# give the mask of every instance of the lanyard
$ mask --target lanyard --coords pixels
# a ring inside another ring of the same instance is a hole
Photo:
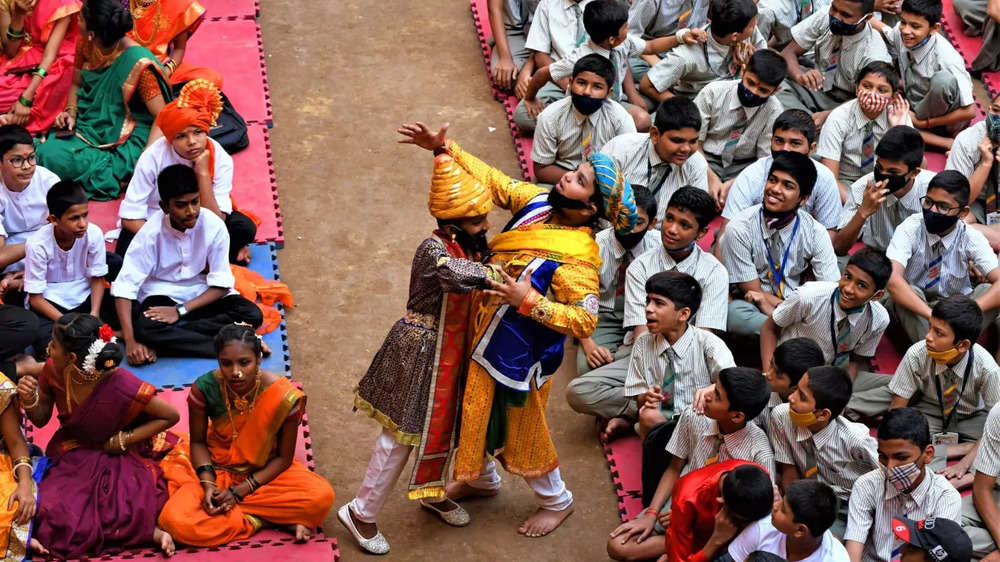
[[[647,177],[646,186],[655,198],[671,172],[669,164],[665,164],[668,166],[666,173],[664,173],[655,187],[652,186],[652,164],[651,157],[647,152]],[[654,150],[651,139],[649,142],[649,150]]]
[[[701,43],[704,59],[710,71],[721,79],[732,79],[735,75],[728,66],[722,71],[713,67],[709,59],[708,46],[708,39],[705,42]],[[730,57],[732,54],[732,50],[737,46],[733,45],[730,48]],[[709,28],[711,26],[707,26],[705,30],[710,33]],[[726,57],[723,57],[723,65],[726,61]]]
[[[954,417],[958,409],[958,403],[965,391],[971,372],[974,359],[974,347],[970,347],[966,360],[966,366],[964,371],[962,387],[960,393],[956,399],[955,406],[947,417],[945,417],[945,409],[940,380],[934,373],[934,365],[933,360],[931,366],[931,377],[934,379],[943,422],[942,431],[948,431],[950,424]]]
[[[764,247],[776,294],[779,298],[783,298],[783,293],[782,288],[788,257],[799,226],[800,218],[797,214],[795,220],[792,232],[789,240],[785,246],[785,250],[781,262],[780,267],[776,267],[776,265],[770,249],[769,239],[764,230],[763,207],[762,207],[759,215],[760,221],[759,223]]]
[[[830,305],[829,325],[831,342],[834,350],[833,357],[834,365],[840,353],[837,344],[837,340],[838,334],[836,329],[835,316],[835,306],[839,306],[839,303],[835,302],[840,292],[835,290],[831,296]],[[860,331],[861,334],[867,333],[870,329],[872,320],[870,314],[864,330]],[[867,303],[865,306],[867,311],[868,306]]]

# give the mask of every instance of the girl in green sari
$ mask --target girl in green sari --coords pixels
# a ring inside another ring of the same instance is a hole
[[[154,125],[155,116],[170,98],[170,89],[156,56],[124,35],[132,28],[131,14],[116,0],[85,0],[81,11],[74,77],[65,110],[56,117],[55,129],[37,149],[38,162],[65,180],[74,180],[82,183],[91,200],[108,200],[117,198],[130,177],[142,149],[162,135]]]

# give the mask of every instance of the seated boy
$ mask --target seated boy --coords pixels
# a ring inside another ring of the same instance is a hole
[[[601,55],[593,54],[580,58],[574,65],[572,82],[570,86],[571,96],[555,102],[544,109],[538,117],[531,154],[536,181],[556,185],[566,172],[574,170],[594,152],[600,151],[604,144],[616,136],[636,132],[632,117],[620,104],[609,99],[615,71],[610,61]]]
[[[893,518],[900,516],[916,519],[928,517],[960,521],[962,498],[946,477],[934,473],[929,465],[935,456],[927,421],[920,412],[912,408],[897,408],[886,413],[878,428],[878,455],[881,467],[862,476],[856,481],[850,495],[848,527],[843,537],[852,562],[870,561],[889,562],[895,559],[893,549]]]
[[[914,407],[926,416],[932,436],[953,432],[961,444],[948,446],[948,457],[962,456],[958,462],[946,468],[943,472],[957,488],[971,483],[971,475],[966,475],[974,460],[989,410],[1000,400],[1000,368],[986,349],[976,344],[982,329],[982,312],[975,302],[967,297],[959,295],[940,300],[934,306],[929,329],[924,339],[914,344],[908,349],[888,386],[892,396],[889,408],[899,408],[915,402]]]
[[[767,41],[770,47],[780,51],[792,41],[792,28],[815,12],[825,12],[829,7],[831,0],[759,0],[758,5],[759,14],[757,26],[758,30]]]
[[[772,391],[768,405],[754,421],[759,426],[766,432],[771,431],[770,419],[774,408],[783,403],[787,403],[791,394],[795,391],[800,380],[808,369],[826,364],[822,350],[812,339],[797,337],[782,341],[775,349],[764,373]],[[703,408],[696,393],[695,406],[696,411]]]
[[[808,370],[802,377],[787,404],[781,404],[772,410],[769,435],[777,464],[782,489],[788,490],[791,482],[804,478],[816,478],[832,487],[840,501],[837,521],[832,528],[833,535],[842,536],[847,522],[848,501],[854,481],[862,475],[878,468],[876,444],[866,426],[846,420],[841,414],[851,396],[852,382],[846,371],[838,367],[820,366]]]
[[[103,233],[98,226],[88,221],[88,199],[83,187],[74,181],[64,180],[53,185],[46,196],[49,213],[49,223],[31,235],[25,243],[24,291],[28,296],[27,305],[39,318],[38,338],[34,344],[37,357],[44,357],[51,337],[53,323],[67,312],[79,312],[94,315],[113,325],[117,325],[112,298],[105,299],[105,276],[109,275]]]
[[[901,125],[912,126],[907,103],[899,93],[900,84],[898,75],[889,63],[875,62],[863,67],[858,76],[857,99],[850,100],[831,111],[822,128],[815,156],[832,171],[838,180],[842,200],[846,200],[850,185],[865,175],[874,171],[876,160],[875,148],[889,128]]]
[[[700,133],[701,148],[711,168],[709,175],[710,186],[734,179],[738,173],[754,161],[769,154],[771,131],[775,119],[782,111],[781,104],[773,94],[777,91],[785,77],[788,68],[778,53],[766,49],[754,52],[740,78],[732,80],[720,80],[709,83],[693,98],[700,111],[703,123]],[[717,192],[718,188],[710,188],[710,192]]]
[[[997,478],[1000,474],[1000,405],[995,405],[989,412],[984,428],[977,455],[973,467],[974,476],[972,496],[963,497],[962,516],[962,524],[971,539],[974,557],[992,561],[1000,555],[997,545],[1000,541],[1000,492],[997,487]]]
[[[704,31],[700,29],[707,22],[708,0],[683,1],[643,0],[633,0],[629,8],[628,32],[632,35],[636,35],[647,41],[653,39],[663,37],[685,37],[690,41],[704,40]],[[651,66],[655,65],[665,53],[658,53],[631,58],[630,65],[634,80],[638,83],[645,75]]]
[[[969,213],[969,182],[960,172],[944,171],[934,176],[928,184],[927,194],[922,200],[922,214],[915,214],[904,220],[894,232],[885,254],[893,263],[893,272],[888,286],[891,299],[890,312],[896,316],[909,341],[916,342],[926,337],[932,306],[940,299],[956,295],[970,295],[983,312],[986,323],[993,323],[1000,305],[1000,270],[997,259],[985,237],[962,220]],[[973,287],[970,271],[970,262],[985,281]]]
[[[593,0],[538,0],[525,41],[525,48],[530,52],[536,71],[569,55],[572,51],[586,40],[583,17],[585,8]],[[556,94],[560,91],[552,85]]]
[[[929,518],[918,521],[911,520],[904,517],[895,517],[892,522],[893,532],[896,538],[904,542],[900,551],[900,562],[970,562],[974,553],[972,542],[968,533],[968,529],[951,520]]]
[[[726,551],[731,561],[743,561],[752,553],[758,551],[770,552],[786,560],[795,560],[801,562],[849,562],[847,551],[829,530],[836,520],[838,499],[833,489],[828,485],[815,480],[798,480],[790,484],[783,498],[776,502],[770,515],[744,528],[730,543]]]
[[[526,38],[532,23],[533,15],[539,4],[539,0],[487,0],[488,17],[494,43],[491,54],[490,70],[493,83],[496,87],[504,91],[513,91],[518,97],[522,96],[534,70],[535,66],[531,51],[526,47]]]
[[[816,168],[809,157],[801,153],[784,151],[774,155],[764,192],[763,204],[745,209],[730,222],[720,243],[723,262],[729,274],[729,281],[741,296],[729,303],[727,331],[739,334],[760,334],[761,325],[778,304],[797,290],[807,279],[807,270],[811,271],[811,279],[835,282],[840,276],[830,238],[825,228],[801,208],[811,195],[816,178]]]
[[[128,360],[133,366],[155,361],[158,355],[175,355],[195,357],[215,357],[214,337],[223,325],[245,321],[256,328],[263,322],[262,313],[256,305],[233,291],[234,278],[229,265],[229,239],[223,220],[213,213],[201,212],[198,181],[194,170],[184,165],[171,165],[159,173],[157,184],[161,211],[149,217],[130,245],[121,270],[111,289],[121,327]]]
[[[766,49],[766,42],[756,29],[757,6],[752,0],[710,0],[709,15],[711,22],[705,29],[705,38],[693,44],[689,44],[685,37],[694,29],[680,35],[684,44],[672,49],[642,78],[639,88],[642,94],[656,102],[661,102],[676,95],[692,98],[708,83],[717,79],[729,80],[738,76],[741,65],[745,64],[755,49]]]
[[[612,558],[637,560],[656,556],[655,548],[646,541],[629,542],[629,538],[636,535],[643,540],[653,531],[658,515],[665,508],[679,478],[700,468],[731,459],[750,461],[764,468],[768,474],[774,474],[773,454],[766,433],[750,421],[766,406],[771,391],[765,379],[756,369],[733,367],[720,371],[713,393],[706,397],[704,414],[696,414],[690,407],[682,411],[666,447],[669,466],[659,474],[650,474],[643,458],[644,476],[653,476],[648,482],[655,488],[651,495],[645,486],[648,480],[644,477],[644,504],[648,506],[639,517],[618,527],[612,534],[608,545]],[[642,407],[649,411],[658,411],[658,398],[652,391],[641,397],[649,401]]]
[[[116,247],[116,254],[124,256],[131,241],[149,217],[158,211],[160,202],[157,187],[157,175],[170,165],[184,165],[192,168],[197,176],[200,202],[203,208],[223,219],[230,238],[229,262],[246,265],[250,257],[249,247],[256,235],[256,226],[250,218],[234,209],[231,198],[234,171],[232,158],[218,142],[208,136],[209,131],[215,123],[221,103],[216,106],[190,103],[182,106],[180,98],[166,105],[157,116],[157,124],[164,134],[147,147],[139,157],[119,211],[122,227]],[[202,97],[218,96],[218,90],[203,80],[196,80],[185,85],[182,95],[190,94]]]
[[[752,206],[762,204],[764,197],[764,189],[774,154],[783,151],[797,152],[808,155],[816,148],[818,130],[809,113],[800,109],[789,109],[784,111],[774,120],[770,142],[770,153],[747,166],[730,182],[724,182],[721,197],[716,197],[718,201],[724,203],[722,228],[718,236],[722,236],[726,226],[738,213]],[[813,192],[802,208],[829,230],[836,229],[842,206],[836,179],[828,168],[813,159],[817,175]]]
[[[875,6],[875,0],[833,0],[828,10],[816,11],[791,29],[791,40],[781,52],[788,64],[789,78],[779,98],[785,108],[802,108],[813,113],[821,125],[828,111],[855,97],[861,69],[875,61],[891,63],[891,57],[881,36],[869,23]],[[813,68],[803,68],[797,59],[808,51],[813,53]]]
[[[969,180],[970,188],[971,212],[979,224],[991,226],[981,230],[991,242],[995,240],[1000,241],[1000,227],[992,227],[1000,222],[1000,216],[997,197],[1000,186],[1000,179],[994,165],[1000,152],[1000,93],[992,99],[988,108],[985,120],[974,124],[959,133],[956,137],[947,158],[945,169],[958,171]]]
[[[899,17],[901,21],[894,27],[889,27],[874,19],[870,20],[872,26],[880,31],[893,52],[897,54],[899,72],[906,86],[904,93],[911,108],[914,126],[920,129],[927,144],[947,150],[951,148],[953,135],[965,128],[976,114],[972,80],[966,69],[965,61],[952,44],[941,33],[942,3],[938,0],[903,0]]]
[[[601,259],[599,303],[597,324],[591,337],[580,339],[577,354],[577,375],[582,374],[613,361],[616,350],[622,344],[626,334],[622,324],[624,308],[625,274],[628,267],[639,255],[660,245],[658,232],[654,228],[657,205],[654,198],[645,188],[633,186],[633,191],[638,217],[635,228],[630,234],[623,235],[611,228],[600,231],[595,238],[598,245]]]
[[[839,229],[833,239],[834,248],[838,256],[845,256],[860,238],[867,247],[885,253],[894,232],[907,217],[922,212],[921,199],[927,194],[927,186],[934,177],[934,172],[920,168],[924,155],[924,144],[919,132],[912,127],[897,126],[889,129],[878,143],[875,152],[876,159],[873,171],[861,177],[851,185],[840,219]]]
[[[33,233],[47,224],[48,210],[45,197],[48,191],[59,179],[54,173],[41,166],[37,166],[33,139],[26,129],[18,125],[2,125],[0,129],[0,194],[0,271],[13,265],[13,269],[24,269],[20,261],[24,256],[24,241]]]
[[[655,113],[655,121],[648,134],[637,133],[618,136],[605,144],[601,151],[614,159],[625,177],[633,186],[644,186],[656,197],[659,214],[656,218],[661,220],[672,196],[681,186],[692,186],[708,191],[708,163],[698,149],[699,135],[702,123],[698,108],[690,99],[677,98],[663,102]]]

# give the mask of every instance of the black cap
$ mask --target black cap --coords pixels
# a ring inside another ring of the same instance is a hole
[[[901,516],[897,516],[892,518],[893,532],[896,537],[928,553],[929,558],[938,562],[969,562],[972,555],[972,541],[957,522],[943,518],[929,518],[915,521]]]

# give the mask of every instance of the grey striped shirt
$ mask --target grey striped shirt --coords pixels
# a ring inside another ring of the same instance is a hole
[[[697,414],[690,408],[685,408],[665,449],[670,454],[687,461],[681,475],[683,475],[706,466],[706,461],[717,454],[715,462],[736,459],[754,462],[765,468],[773,481],[776,481],[774,456],[766,433],[754,423],[747,423],[744,428],[729,434],[721,434],[717,422],[702,414]]]
[[[924,99],[930,88],[931,79],[936,72],[944,71],[952,75],[957,82],[959,95],[956,103],[960,108],[974,103],[973,84],[971,76],[967,71],[965,61],[952,44],[942,35],[942,31],[932,33],[926,44],[914,49],[909,49],[903,44],[898,23],[895,27],[883,29],[883,34],[898,56],[898,66],[903,82],[906,86],[905,93],[910,103],[915,105]]]
[[[848,184],[855,182],[862,176],[863,148],[866,135],[865,127],[870,120],[862,113],[857,99],[853,99],[833,109],[830,113],[821,131],[815,157],[828,159],[839,162],[838,180]],[[874,146],[876,146],[890,127],[886,108],[874,121]],[[913,127],[909,115],[907,115],[905,125]]]
[[[676,94],[693,97],[706,85],[712,81],[721,78],[730,78],[729,55],[731,47],[717,42],[711,34],[711,25],[705,28],[707,39],[705,43],[693,45],[683,44],[669,50],[661,60],[648,71],[647,76],[653,87],[661,93],[670,90]],[[764,37],[755,29],[749,41],[759,50],[768,48]]]
[[[703,149],[706,153],[718,156],[726,167],[733,162],[766,157],[770,155],[772,127],[776,117],[783,111],[783,106],[776,96],[770,96],[764,104],[758,107],[744,107],[740,102],[737,92],[741,79],[710,82],[698,93],[694,100],[700,111],[702,124],[699,134]]]
[[[877,209],[873,215],[867,218],[860,232],[860,238],[868,246],[884,252],[888,247],[895,229],[910,215],[923,213],[920,199],[926,195],[928,183],[936,174],[929,170],[920,170],[915,178],[910,189],[899,198],[891,193],[887,195],[885,200]],[[861,177],[851,186],[840,217],[839,229],[844,228],[854,217],[864,200],[864,195],[869,181],[874,182],[874,174],[870,173]]]
[[[990,409],[984,428],[983,434],[981,438],[977,455],[973,465],[973,471],[992,477],[1000,476],[1000,403]]]
[[[853,97],[856,92],[856,83],[858,72],[872,61],[893,62],[881,34],[866,22],[864,29],[854,35],[844,36],[836,36],[831,33],[829,27],[829,10],[815,12],[791,28],[792,39],[806,51],[812,50],[814,54],[814,67],[826,75],[823,85],[823,91],[828,92],[835,89],[848,93]],[[825,73],[834,63],[836,67]],[[840,49],[837,51],[838,41]]]
[[[954,384],[957,385],[955,392],[960,392],[955,409],[957,416],[965,417],[990,409],[1000,401],[1000,369],[991,354],[978,344],[974,344],[970,351],[975,355],[968,382],[962,392],[964,374],[969,356],[969,352],[951,368],[937,364],[927,354],[926,341],[920,340],[908,349],[889,383],[889,389],[894,395],[909,399],[918,391],[922,393],[921,404],[924,412],[936,412],[936,417],[940,416],[941,404],[938,399],[936,379],[940,381],[940,387],[943,392]]]
[[[602,263],[599,275],[600,285],[599,300],[599,313],[604,313],[614,311],[616,307],[616,294],[619,287],[618,282],[619,268],[627,253],[631,254],[633,262],[639,255],[647,251],[661,246],[659,231],[651,229],[636,246],[630,250],[626,250],[614,235],[614,229],[608,228],[597,233],[596,238]]]
[[[566,97],[550,104],[539,115],[534,133],[531,157],[533,161],[544,165],[555,164],[567,170],[575,170],[585,159],[587,151],[598,152],[606,142],[623,133],[634,133],[636,129],[632,118],[625,108],[617,102],[606,99],[599,110],[587,116],[581,114],[572,106],[572,97]]]
[[[980,121],[961,131],[956,136],[946,162],[945,169],[958,171],[968,178],[974,173],[975,169],[981,162],[982,155],[978,148],[978,144],[987,136],[986,121]],[[991,187],[992,181],[989,175],[977,199],[984,201],[995,187]]]
[[[549,54],[554,60],[558,60],[569,55],[574,49],[586,40],[586,34],[583,24],[583,12],[586,6],[592,0],[540,0],[536,8],[526,40],[526,48],[538,52]]]
[[[716,258],[696,245],[690,255],[679,263],[674,261],[661,244],[659,248],[648,251],[638,257],[628,268],[626,274],[625,308],[623,326],[629,328],[645,324],[646,282],[652,275],[664,271],[675,270],[692,275],[702,287],[702,302],[692,321],[697,327],[724,331],[727,325],[728,285],[726,270]]]
[[[628,29],[629,34],[638,35],[647,40],[672,35],[679,29],[678,20],[686,8],[684,0],[633,0],[629,8]],[[706,22],[707,18],[708,4],[707,0],[694,0],[692,4],[692,12],[686,24],[688,28],[702,27]]]

